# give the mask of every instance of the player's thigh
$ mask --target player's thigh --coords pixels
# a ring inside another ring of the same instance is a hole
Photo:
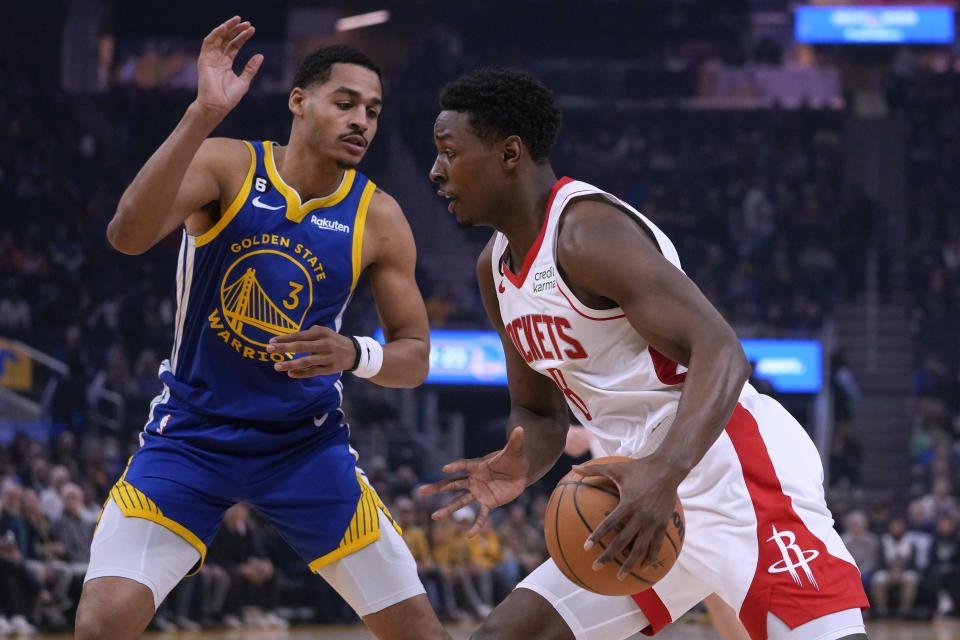
[[[866,633],[861,610],[854,608],[828,614],[812,620],[791,629],[783,622],[773,614],[768,614],[767,621],[767,637],[771,640],[843,640],[856,638],[866,640]]]
[[[629,637],[649,625],[647,617],[630,596],[604,596],[584,590],[566,578],[551,559],[544,563],[518,584],[516,589],[503,601],[485,621],[473,638],[481,640],[617,640]]]
[[[200,561],[200,553],[192,544],[166,527],[141,517],[125,516],[112,498],[104,506],[91,546],[91,555],[85,578],[84,598],[88,592],[87,586],[103,578],[126,579],[120,583],[110,579],[109,584],[124,585],[129,583],[143,587],[150,596],[149,603],[152,613],[179,582]],[[122,611],[124,600],[110,601],[99,602],[95,613],[106,615]],[[101,587],[92,586],[88,593],[101,594]]]

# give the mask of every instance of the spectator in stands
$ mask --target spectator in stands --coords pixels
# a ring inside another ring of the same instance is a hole
[[[547,555],[543,533],[534,528],[529,522],[525,505],[518,500],[507,507],[507,516],[496,531],[501,542],[504,559],[500,566],[500,577],[503,588],[509,591],[524,577],[546,560]]]
[[[495,596],[495,577],[499,576],[501,569],[500,565],[503,558],[497,533],[492,526],[492,522],[488,519],[478,533],[467,539],[470,553],[470,574],[483,603],[489,606],[491,610],[496,603]],[[459,519],[456,524],[463,529],[464,534],[472,526],[473,520]]]
[[[955,514],[945,514],[939,516],[936,521],[936,532],[931,546],[930,563],[924,575],[922,583],[929,586],[929,590],[935,597],[935,612],[937,616],[945,616],[953,612],[960,593],[960,541],[957,536],[957,523]]]
[[[272,563],[266,556],[257,524],[250,517],[249,507],[242,503],[237,503],[228,509],[224,516],[223,525],[211,545],[207,561],[222,567],[230,576],[230,587],[225,608],[224,623],[230,628],[252,627],[257,628],[282,628],[286,626],[285,621],[268,609],[273,606],[274,567]]]
[[[844,532],[841,538],[854,559],[860,571],[865,591],[870,594],[872,578],[878,566],[880,549],[879,538],[868,529],[866,513],[859,511],[852,511],[844,518]]]
[[[32,634],[37,630],[28,619],[36,619],[42,596],[49,599],[49,594],[42,591],[37,581],[26,567],[23,549],[27,544],[26,540],[17,537],[18,531],[22,537],[26,535],[25,525],[19,515],[19,492],[14,489],[15,481],[7,477],[0,486],[0,495],[3,499],[0,503],[0,633],[17,633]]]
[[[64,544],[55,538],[52,525],[41,508],[38,495],[33,489],[24,489],[22,497],[22,513],[28,529],[29,541],[29,554],[25,561],[26,566],[40,585],[51,593],[51,599],[41,612],[41,619],[45,627],[60,630],[67,628],[67,622],[64,614],[74,606],[70,598],[70,589],[74,574],[69,565],[63,560],[65,549]]]
[[[931,492],[920,498],[929,517],[930,525],[929,529],[932,530],[932,523],[941,516],[955,514],[958,509],[957,501],[952,494],[952,487],[950,479],[947,475],[939,475],[933,479]]]
[[[434,522],[430,532],[430,539],[436,564],[452,587],[457,609],[466,611],[477,620],[483,619],[492,611],[492,607],[483,601],[472,576],[470,547],[465,533],[474,519],[473,509],[465,507],[455,513],[453,519]]]
[[[90,557],[90,546],[93,538],[94,526],[83,514],[83,491],[79,486],[69,481],[62,487],[63,511],[61,517],[54,523],[54,536],[63,545],[64,551],[63,558],[69,564],[74,576],[81,579],[86,572]]]
[[[48,463],[45,459],[42,463],[38,463],[37,475],[41,478],[46,474],[44,468],[49,468],[49,485],[39,487],[39,495],[41,507],[48,519],[52,522],[59,520],[63,512],[62,488],[70,481],[70,472],[66,467],[59,465],[50,468]]]
[[[403,538],[415,559],[419,576],[425,588],[432,606],[442,620],[461,620],[465,614],[456,608],[452,589],[443,572],[439,570],[433,554],[430,541],[425,530],[417,524],[415,503],[409,497],[403,496],[395,500],[392,512],[403,532]]]
[[[897,614],[901,617],[906,617],[912,614],[918,586],[919,576],[916,562],[917,550],[907,533],[905,520],[901,517],[895,517],[890,522],[888,530],[881,538],[881,548],[879,568],[874,575],[872,590],[872,601],[877,617],[887,617],[890,613],[889,607],[891,592],[895,590],[898,596],[899,604]]]

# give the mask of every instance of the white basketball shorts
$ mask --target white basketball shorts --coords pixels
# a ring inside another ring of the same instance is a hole
[[[552,603],[579,638],[595,637],[588,630],[605,627],[598,615],[620,620],[623,636],[605,629],[606,639],[623,638],[639,631],[652,635],[714,592],[735,609],[753,640],[785,637],[780,629],[817,628],[819,639],[864,632],[859,609],[869,606],[855,563],[833,527],[833,520],[824,500],[822,467],[817,450],[799,423],[774,399],[759,394],[742,398],[724,432],[677,489],[684,508],[686,527],[684,544],[675,567],[653,587],[634,596],[612,597],[595,594],[571,584],[549,560],[517,586],[535,591]],[[806,623],[829,616],[836,633]],[[782,622],[777,628],[767,620]]]

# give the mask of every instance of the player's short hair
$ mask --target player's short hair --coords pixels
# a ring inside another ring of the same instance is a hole
[[[441,109],[468,113],[470,125],[481,139],[492,142],[514,135],[519,136],[529,151],[532,159],[539,164],[547,161],[557,136],[561,122],[561,113],[556,104],[553,93],[540,81],[525,71],[508,68],[482,68],[476,71],[466,74],[444,86],[440,93],[439,100]]]
[[[367,55],[351,46],[338,44],[319,48],[304,58],[300,64],[294,76],[293,87],[305,88],[313,84],[322,84],[329,80],[333,64],[340,63],[359,65],[375,72],[382,82],[382,74],[378,65]]]

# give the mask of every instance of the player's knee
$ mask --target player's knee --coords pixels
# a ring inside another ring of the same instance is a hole
[[[513,638],[516,631],[517,625],[510,624],[510,616],[506,614],[500,609],[495,609],[483,622],[479,628],[471,635],[471,640],[505,640]]]
[[[74,640],[103,640],[109,637],[109,630],[105,616],[95,611],[92,611],[90,607],[80,607],[77,612],[74,630]]]

